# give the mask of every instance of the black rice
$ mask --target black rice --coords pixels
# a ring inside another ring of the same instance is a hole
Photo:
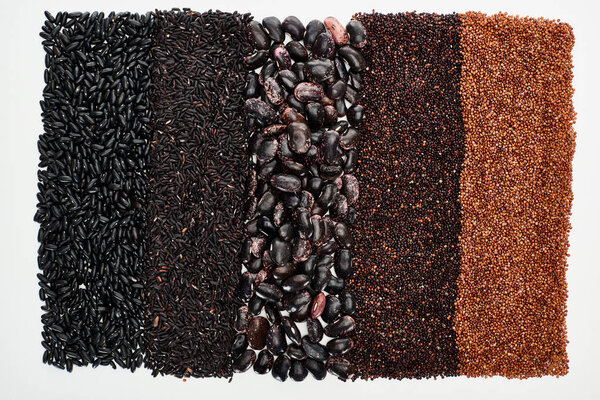
[[[45,303],[42,309],[44,362],[71,371],[74,365],[117,365],[134,371],[142,362],[141,344],[143,310],[142,301],[144,260],[145,169],[150,135],[148,97],[149,80],[148,62],[152,16],[127,13],[73,13],[59,12],[55,17],[48,13],[41,34],[46,55],[44,77],[46,85],[41,103],[44,132],[39,138],[38,146],[40,154],[38,208],[34,219],[40,223],[38,252],[40,297]]]
[[[149,267],[146,278],[146,343],[145,364],[154,374],[168,374],[180,377],[232,376],[230,352],[235,336],[233,327],[236,309],[241,302],[235,293],[241,269],[240,253],[243,236],[242,214],[247,166],[247,130],[244,126],[243,95],[246,74],[242,62],[251,49],[247,39],[248,15],[214,12],[198,13],[186,9],[156,12],[156,30],[151,51],[153,91],[151,102],[153,114],[152,124],[154,135],[149,157],[148,254]]]

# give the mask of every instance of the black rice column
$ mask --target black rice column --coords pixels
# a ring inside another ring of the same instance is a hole
[[[389,378],[445,376],[457,374],[457,352],[452,324],[460,260],[458,237],[460,232],[459,181],[464,150],[464,134],[459,94],[461,71],[459,47],[459,19],[456,15],[412,14],[361,14],[356,17],[366,27],[370,43],[364,52],[368,67],[365,76],[362,103],[367,105],[363,125],[363,141],[357,176],[361,190],[358,206],[355,257],[356,273],[349,283],[354,289],[357,305],[355,347],[349,358],[361,378],[385,377]]]
[[[149,79],[148,63],[152,20],[150,15],[59,12],[55,17],[48,13],[41,34],[46,53],[44,78],[46,85],[41,103],[44,131],[38,142],[40,158],[38,210],[34,219],[40,223],[38,252],[40,297],[45,303],[42,309],[44,362],[70,371],[74,365],[116,365],[133,370],[142,364],[141,343],[143,319],[142,286],[144,266],[145,169],[150,137],[148,97]]]
[[[153,91],[151,101],[154,136],[149,156],[148,251],[149,266],[146,283],[146,345],[145,364],[155,374],[169,374],[181,377],[230,376],[232,372],[229,354],[234,337],[233,323],[239,302],[235,290],[241,269],[240,252],[243,236],[242,214],[247,166],[247,131],[244,127],[243,94],[246,73],[242,61],[251,49],[246,38],[249,16],[217,12],[201,13],[183,11],[157,12],[155,34],[151,51]]]

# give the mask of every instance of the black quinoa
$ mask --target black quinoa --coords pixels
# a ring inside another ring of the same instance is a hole
[[[458,356],[452,322],[460,261],[458,238],[460,231],[459,183],[464,151],[464,135],[460,96],[461,63],[459,33],[460,22],[458,15],[407,14],[360,14],[355,17],[365,25],[369,39],[364,54],[369,67],[365,74],[362,104],[367,105],[363,123],[363,141],[357,176],[362,192],[358,202],[355,257],[356,273],[349,281],[356,295],[356,322],[355,347],[348,357],[356,369],[357,376],[366,379],[378,377],[397,378],[407,377],[416,378],[456,375]]]
[[[153,138],[149,159],[148,248],[147,257],[149,265],[146,277],[146,341],[145,364],[154,374],[168,374],[180,377],[232,376],[230,352],[235,336],[233,326],[239,299],[235,292],[241,269],[240,251],[243,239],[243,209],[246,174],[248,130],[244,128],[243,97],[246,75],[242,62],[251,49],[247,36],[248,15],[213,12],[199,13],[185,9],[155,12],[156,26],[151,53],[153,90],[151,99]]]
[[[41,103],[44,131],[38,142],[40,157],[38,209],[34,219],[40,223],[38,252],[40,296],[43,303],[43,362],[71,371],[74,365],[112,365],[135,370],[142,362],[144,231],[146,199],[145,169],[150,137],[148,93],[150,83],[148,65],[152,21],[151,14],[58,12],[55,17],[47,12],[41,35],[45,54],[44,89]]]

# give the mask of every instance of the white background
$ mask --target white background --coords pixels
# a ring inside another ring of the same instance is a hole
[[[450,1],[416,0],[411,2],[334,0],[308,0],[192,2],[111,0],[97,1],[48,1],[4,0],[0,3],[0,369],[0,399],[156,399],[179,398],[212,399],[225,398],[248,399],[256,398],[315,399],[322,395],[329,399],[384,398],[537,399],[600,398],[600,345],[599,324],[600,262],[599,208],[600,137],[598,115],[600,111],[598,77],[600,70],[597,42],[600,38],[596,1]],[[108,367],[78,368],[71,374],[42,364],[41,327],[37,280],[37,226],[33,221],[36,204],[37,139],[42,130],[39,103],[43,87],[44,54],[38,34],[44,20],[43,10],[48,9],[54,14],[58,11],[128,11],[143,12],[156,9],[169,9],[175,6],[204,11],[210,8],[231,11],[250,12],[259,20],[272,14],[282,19],[293,13],[304,22],[333,15],[345,24],[354,12],[375,10],[381,12],[413,11],[445,13],[473,10],[491,13],[502,11],[515,15],[560,19],[572,25],[575,33],[574,74],[577,144],[574,162],[574,200],[568,278],[569,293],[567,322],[569,343],[570,373],[562,378],[545,377],[520,381],[501,378],[473,379],[458,377],[442,379],[390,381],[381,379],[368,382],[343,383],[332,377],[318,383],[309,377],[302,383],[277,383],[270,375],[261,377],[252,372],[236,375],[232,382],[216,379],[189,379],[185,382],[171,377],[152,378],[147,370],[141,369],[133,373]]]

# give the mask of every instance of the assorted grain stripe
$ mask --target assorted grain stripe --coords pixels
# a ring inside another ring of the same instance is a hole
[[[246,72],[242,64],[243,58],[251,51],[246,32],[249,16],[217,12],[200,13],[184,11],[157,12],[155,32],[151,51],[153,91],[151,101],[153,113],[152,125],[154,136],[150,150],[148,174],[149,186],[148,221],[148,267],[146,285],[146,346],[145,365],[155,374],[170,374],[179,377],[232,376],[229,353],[235,336],[233,327],[235,311],[242,301],[235,291],[241,271],[241,247],[243,239],[243,209],[246,174],[248,166],[243,94]]]
[[[364,77],[364,93],[361,101],[366,110],[362,130],[363,134],[357,176],[361,190],[357,208],[355,260],[356,273],[347,285],[353,288],[357,303],[355,345],[349,356],[358,376],[365,379],[380,377],[388,378],[448,376],[457,374],[458,358],[452,321],[457,290],[456,283],[460,260],[458,237],[460,232],[459,181],[463,156],[463,133],[460,91],[459,19],[457,15],[407,14],[360,14],[355,17],[367,28],[368,44],[364,51],[368,67]]]
[[[40,296],[43,303],[43,362],[71,371],[74,365],[116,365],[133,370],[142,364],[144,241],[145,205],[146,195],[144,174],[150,138],[148,95],[150,81],[148,65],[152,20],[150,15],[58,12],[55,17],[48,13],[42,32],[46,69],[44,73],[45,86],[41,103],[44,132],[39,139],[40,160],[38,206],[35,220],[40,223],[38,252]]]
[[[460,364],[459,373],[469,376],[499,375],[514,378],[566,374],[568,370],[565,321],[567,290],[565,277],[571,202],[572,160],[575,146],[571,55],[574,34],[567,24],[542,19],[520,18],[500,14],[488,17],[478,12],[461,15],[461,49],[463,56],[461,90],[464,113],[466,150],[461,180],[462,229],[460,243],[462,260],[455,320]]]
[[[354,173],[362,192],[356,203],[354,273],[345,283],[356,297],[356,331],[348,334],[355,344],[345,356],[351,362],[337,360],[345,379],[502,376],[512,378],[566,375],[566,270],[571,199],[572,161],[575,147],[571,52],[575,38],[569,24],[500,14],[356,14],[355,18],[367,28],[363,83],[357,75],[351,81],[363,87],[359,102],[365,110],[357,171],[354,152],[345,173]],[[257,199],[246,196],[249,130],[245,122],[251,107],[244,110],[244,86],[248,77],[243,61],[253,50],[247,32],[252,17],[235,13],[190,11],[189,8],[142,15],[62,12],[54,16],[47,12],[41,35],[45,52],[45,84],[41,105],[44,133],[39,137],[40,166],[37,220],[39,223],[39,298],[43,301],[43,362],[71,371],[74,365],[118,365],[133,371],[144,362],[153,373],[185,377],[231,377],[236,311],[243,303],[238,289],[244,249],[244,202],[252,211]],[[266,60],[271,38],[286,35],[272,16],[258,34],[264,52],[248,59],[249,68]],[[326,18],[332,44],[348,40],[337,20]],[[339,153],[314,146],[314,167],[324,159],[331,158],[332,172]],[[353,247],[344,223],[337,221],[336,238],[346,247]],[[305,27],[291,16],[283,22],[301,40]],[[280,47],[271,70],[288,68]],[[362,59],[344,49],[356,72],[364,67]],[[244,274],[247,301],[255,289],[252,275]],[[362,107],[349,110],[350,125],[358,125]],[[301,185],[301,179],[287,175],[277,189],[287,191],[284,183]],[[362,47],[364,36],[357,23],[349,26]],[[346,176],[339,182],[332,177],[342,191],[355,180]],[[312,34],[326,29],[313,20],[307,28]],[[284,147],[260,147],[274,158]],[[337,219],[354,223],[354,208]],[[295,359],[297,379],[306,364]],[[247,345],[243,336],[238,337],[237,350]],[[255,84],[265,77],[249,74]],[[279,264],[287,265],[289,248]],[[337,133],[323,133],[335,141]],[[262,349],[251,336],[251,346]]]

